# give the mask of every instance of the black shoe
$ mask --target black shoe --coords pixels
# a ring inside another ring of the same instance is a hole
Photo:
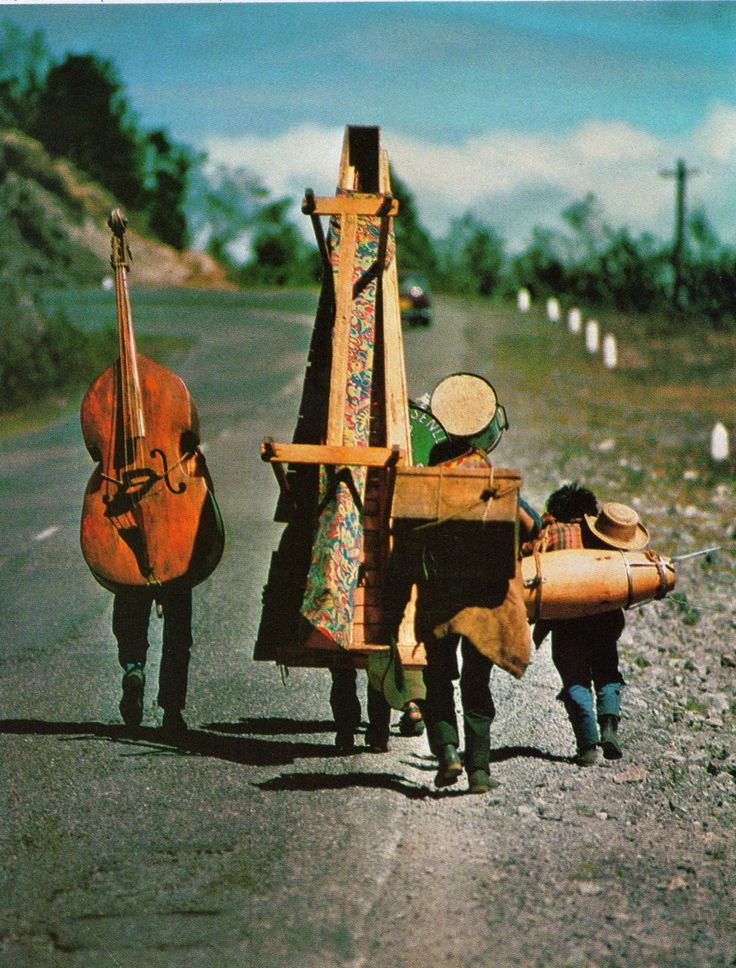
[[[449,744],[441,746],[438,753],[439,768],[434,780],[436,787],[443,787],[452,785],[456,783],[462,773],[462,766],[457,748],[454,745]]]
[[[123,694],[119,704],[119,710],[125,725],[132,729],[140,725],[143,715],[143,699],[145,683],[145,672],[140,668],[134,668],[123,674],[122,685]]]
[[[165,738],[174,741],[180,741],[186,737],[188,729],[186,722],[183,717],[181,711],[177,710],[165,710],[163,716],[161,731]]]
[[[352,753],[355,747],[353,731],[345,732],[339,731],[335,737],[335,744],[336,750],[339,755],[346,755]]]
[[[365,739],[368,752],[377,754],[382,753],[389,752],[388,732],[382,729],[380,730],[375,729],[369,725],[366,734]]]
[[[617,730],[619,719],[613,714],[601,716],[599,721],[601,741],[604,759],[621,759],[623,754],[621,746],[617,738]]]
[[[420,710],[416,703],[408,702],[404,707],[399,723],[399,734],[405,737],[413,737],[422,735],[425,730],[425,724]]]

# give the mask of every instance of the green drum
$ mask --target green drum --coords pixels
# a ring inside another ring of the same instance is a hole
[[[435,387],[430,400],[430,409],[433,416],[442,426],[450,440],[462,441],[466,445],[489,453],[496,447],[508,425],[505,409],[499,403],[493,386],[485,379],[475,374],[461,372],[446,377]]]
[[[412,465],[417,466],[433,466],[452,459],[468,449],[467,443],[450,438],[441,424],[430,411],[410,401],[409,406],[409,414],[412,455]]]

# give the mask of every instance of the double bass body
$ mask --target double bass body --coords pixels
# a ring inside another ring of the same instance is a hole
[[[183,381],[170,370],[136,352],[126,277],[128,253],[124,239],[125,219],[117,209],[110,217],[118,315],[119,359],[92,382],[81,404],[81,424],[86,447],[97,464],[85,490],[81,523],[81,545],[85,560],[98,581],[113,592],[127,586],[196,585],[212,572],[220,559],[224,543],[222,524],[203,456],[199,451],[199,421],[196,408]]]

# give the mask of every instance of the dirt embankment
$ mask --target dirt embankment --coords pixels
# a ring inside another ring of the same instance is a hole
[[[32,250],[34,274],[58,282],[60,270],[75,282],[98,282],[109,272],[110,240],[107,217],[119,204],[104,188],[89,181],[65,159],[52,159],[39,142],[16,131],[3,129],[0,133],[0,212],[7,228],[12,227],[11,244],[19,253],[5,253],[10,258]],[[191,287],[222,290],[235,288],[227,279],[223,268],[205,253],[189,250],[181,252],[152,238],[135,212],[128,212],[130,223],[128,237],[134,256],[134,278],[137,284],[154,287]]]

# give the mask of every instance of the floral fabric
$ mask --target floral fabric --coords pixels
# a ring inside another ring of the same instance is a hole
[[[355,590],[358,582],[363,540],[362,506],[367,473],[366,468],[350,467],[327,468],[321,467],[318,506],[319,511],[301,614],[316,628],[345,649],[351,640]],[[380,218],[358,216],[353,284],[367,276],[368,280],[353,300],[350,323],[345,393],[345,406],[342,445],[366,447],[371,443],[371,401],[376,333],[376,302],[380,273],[372,274],[379,252]],[[328,238],[335,283],[338,277],[340,229],[339,219],[333,217]],[[392,234],[390,230],[388,252],[392,247]]]

